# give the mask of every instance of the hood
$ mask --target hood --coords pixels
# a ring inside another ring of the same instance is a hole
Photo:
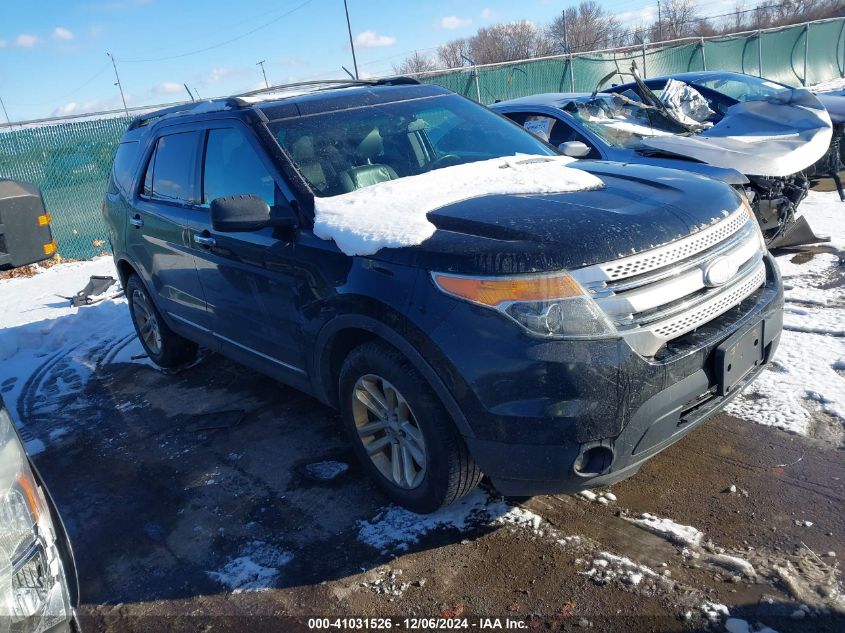
[[[749,183],[749,179],[741,173],[732,168],[719,167],[698,161],[690,158],[669,153],[665,153],[659,150],[629,150],[630,156],[629,160],[635,163],[685,171],[715,179],[730,185],[744,185]]]
[[[832,136],[831,118],[818,98],[806,89],[787,90],[762,100],[743,102],[731,106],[718,124],[694,136],[659,136],[642,139],[644,146],[696,159],[716,166],[736,169],[743,174],[761,176],[789,176],[813,164],[827,152]]]
[[[816,96],[826,109],[831,119],[832,123],[837,124],[845,123],[845,93],[843,94],[817,94]]]
[[[579,160],[577,167],[601,179],[605,186],[600,189],[563,193],[519,195],[491,195],[472,198],[444,206],[427,214],[428,220],[437,227],[432,236],[418,246],[380,250],[372,258],[425,269],[464,274],[501,274],[542,272],[567,268],[571,269],[612,260],[657,247],[694,233],[722,219],[740,205],[739,195],[725,184],[684,172],[647,166]]]

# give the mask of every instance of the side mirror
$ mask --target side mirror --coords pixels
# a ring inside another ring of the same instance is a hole
[[[252,232],[268,227],[295,227],[297,222],[292,210],[286,209],[288,213],[283,217],[271,217],[270,207],[265,200],[258,196],[249,194],[216,198],[212,201],[210,209],[210,216],[212,228],[216,231],[223,232]]]
[[[558,146],[564,155],[575,158],[579,158],[587,156],[591,150],[589,146],[580,141],[569,141],[562,143]]]

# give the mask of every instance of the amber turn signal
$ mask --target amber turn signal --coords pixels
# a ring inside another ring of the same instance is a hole
[[[569,274],[563,273],[552,275],[504,277],[461,277],[437,273],[433,275],[435,283],[445,292],[478,303],[490,306],[497,306],[506,302],[521,302],[544,301],[579,296],[583,294],[579,285]]]

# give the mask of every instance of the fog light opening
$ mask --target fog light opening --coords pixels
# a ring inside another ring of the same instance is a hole
[[[573,468],[576,474],[585,477],[590,477],[600,475],[608,470],[613,460],[613,453],[612,449],[606,446],[593,446],[583,450],[578,456],[573,464]]]

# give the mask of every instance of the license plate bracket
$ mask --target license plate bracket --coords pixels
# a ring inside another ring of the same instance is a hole
[[[746,376],[750,371],[764,362],[765,346],[763,336],[765,322],[761,321],[745,332],[736,334],[727,339],[715,349],[715,368],[719,395],[723,396],[729,394]]]

